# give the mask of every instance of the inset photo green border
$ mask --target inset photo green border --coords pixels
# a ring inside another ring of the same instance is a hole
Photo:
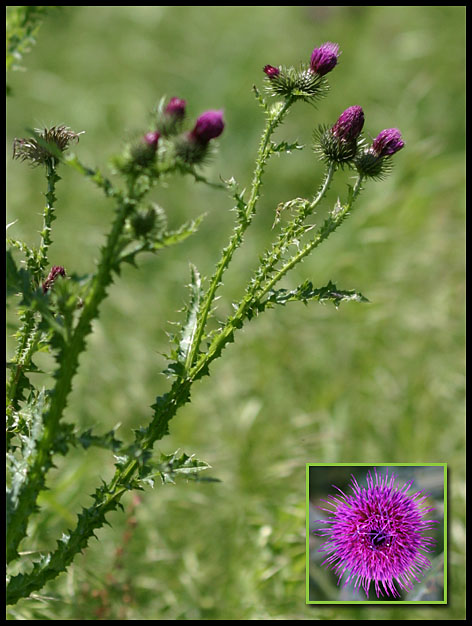
[[[306,604],[447,604],[447,463],[306,463]]]

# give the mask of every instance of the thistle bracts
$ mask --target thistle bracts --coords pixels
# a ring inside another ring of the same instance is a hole
[[[162,100],[158,109],[156,125],[158,132],[164,137],[170,137],[177,134],[181,130],[186,111],[186,101],[177,97],[172,97],[164,108]]]
[[[281,66],[280,68],[274,68],[271,66],[265,66],[263,71],[266,75],[265,84],[265,90],[270,96],[296,100],[301,100],[312,103],[326,96],[329,90],[329,85],[327,80],[323,76],[313,72],[308,65],[302,65],[298,68]]]

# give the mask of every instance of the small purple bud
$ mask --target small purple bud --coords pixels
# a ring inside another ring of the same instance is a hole
[[[185,116],[186,102],[185,100],[176,97],[170,98],[170,100],[165,109],[165,113],[177,119],[181,119]]]
[[[266,65],[263,69],[264,73],[271,79],[276,77],[280,74],[280,70],[279,69],[275,67],[270,65]]]
[[[158,142],[158,141],[160,137],[160,133],[156,131],[154,132],[149,132],[145,135],[143,139],[146,144],[155,151],[157,150]]]
[[[221,110],[211,110],[204,113],[198,118],[194,128],[190,133],[190,137],[201,143],[207,143],[212,139],[218,137],[222,133],[224,128],[223,113]]]
[[[401,138],[401,134],[399,130],[395,128],[390,129],[386,129],[380,132],[373,142],[372,151],[376,157],[383,157],[392,155],[404,147],[404,143]]]
[[[310,62],[311,70],[321,76],[325,75],[329,72],[336,66],[339,54],[339,45],[331,42],[326,42],[319,47],[314,49],[312,53]]]
[[[53,266],[50,271],[45,281],[43,282],[42,287],[43,293],[46,293],[52,286],[58,275],[65,277],[66,273],[64,267],[60,266]]]
[[[356,105],[350,107],[343,112],[331,130],[332,134],[339,139],[348,142],[355,141],[359,136],[362,130],[364,123],[364,113],[361,107]]]

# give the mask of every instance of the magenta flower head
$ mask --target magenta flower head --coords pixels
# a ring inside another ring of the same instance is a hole
[[[324,527],[313,532],[327,539],[318,550],[328,555],[323,564],[327,564],[339,576],[338,585],[345,574],[344,587],[354,582],[354,589],[363,588],[368,598],[370,586],[373,582],[377,598],[381,596],[401,597],[395,585],[406,591],[411,591],[414,581],[420,582],[420,576],[432,565],[422,552],[430,552],[434,542],[432,538],[423,534],[431,530],[432,525],[439,522],[426,520],[425,516],[431,509],[424,503],[428,496],[421,491],[409,495],[413,480],[401,486],[395,484],[396,476],[380,475],[374,470],[374,478],[369,471],[367,477],[367,488],[361,487],[353,476],[351,483],[352,495],[347,495],[335,486],[339,493],[324,501],[333,509],[321,508],[329,514],[327,520],[318,520]]]
[[[202,114],[197,120],[195,126],[191,132],[190,135],[195,141],[206,144],[212,139],[216,138],[222,133],[224,128],[223,113],[221,110],[211,110]]]
[[[280,70],[276,67],[270,65],[266,65],[263,69],[264,73],[268,76],[269,80],[280,75]]]
[[[363,128],[364,122],[364,113],[361,107],[356,105],[350,107],[343,112],[331,130],[332,134],[339,139],[346,142],[349,142],[357,140]]]
[[[371,146],[356,158],[355,165],[359,173],[363,176],[375,179],[381,179],[392,170],[391,156],[404,147],[404,141],[402,140],[400,131],[395,128],[382,130],[374,140]]]
[[[154,132],[150,132],[145,135],[144,134],[143,140],[146,145],[150,147],[149,148],[155,152],[157,150],[159,138],[160,138],[160,133],[156,131]]]
[[[183,161],[188,164],[195,164],[204,161],[209,153],[210,141],[220,136],[224,128],[223,111],[219,110],[209,110],[198,117],[194,127],[191,131],[179,136],[175,141],[175,147],[176,155]]]
[[[172,117],[176,118],[181,119],[185,116],[186,105],[186,101],[176,97],[170,98],[170,100],[165,109],[165,113]]]
[[[336,65],[339,54],[339,45],[331,42],[326,42],[319,47],[314,49],[311,55],[310,65],[312,72],[322,76],[333,70]]]
[[[372,151],[376,157],[381,157],[390,156],[397,152],[404,147],[404,143],[402,140],[400,131],[394,127],[390,129],[386,129],[380,132],[373,142]]]
[[[336,122],[332,127],[320,126],[314,133],[314,150],[320,154],[322,159],[327,163],[337,166],[352,165],[358,150],[358,139],[364,126],[364,113],[362,107],[355,105],[346,109],[340,116]]]

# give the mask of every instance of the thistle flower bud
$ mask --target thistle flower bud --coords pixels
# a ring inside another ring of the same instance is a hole
[[[170,100],[165,109],[165,113],[174,118],[182,119],[185,116],[186,102],[185,100],[175,97],[170,99]]]
[[[311,71],[319,75],[322,76],[333,70],[336,65],[339,54],[339,45],[331,42],[326,42],[319,47],[314,49],[311,55],[310,63]]]
[[[331,130],[332,134],[342,141],[349,142],[357,140],[362,130],[364,123],[364,112],[360,106],[355,105],[350,107],[343,112]]]
[[[162,208],[154,203],[148,205],[146,210],[137,211],[130,217],[130,223],[134,235],[138,238],[149,238],[158,234],[164,231],[167,225],[165,212]]]
[[[143,140],[152,150],[157,151],[158,141],[160,137],[160,133],[156,131],[154,132],[150,132],[145,135],[143,139]]]
[[[381,179],[391,172],[392,167],[391,156],[405,146],[398,129],[393,128],[383,130],[374,140],[372,146],[366,150],[356,158],[355,165],[358,171],[362,176],[377,179]]]
[[[45,293],[52,287],[54,282],[59,275],[64,277],[66,274],[64,267],[60,266],[53,266],[50,271],[45,281],[43,282],[42,287],[43,293]]]
[[[380,132],[373,142],[372,147],[372,151],[375,156],[380,157],[391,156],[405,146],[401,138],[401,134],[399,130],[395,128],[390,129],[386,129]]]
[[[269,79],[276,77],[280,74],[280,70],[276,67],[270,65],[266,65],[263,69],[264,73],[266,74]]]
[[[146,167],[151,164],[155,157],[157,151],[159,138],[160,138],[160,132],[154,131],[145,134],[137,144],[132,147],[131,152],[131,160],[133,164],[142,167]]]
[[[175,141],[175,148],[177,156],[186,163],[191,164],[199,163],[204,160],[208,153],[210,140],[220,136],[224,129],[223,112],[220,110],[211,110],[204,113],[198,118],[192,131],[184,134]]]
[[[358,139],[364,124],[364,114],[361,106],[356,105],[348,108],[341,114],[337,121],[331,128],[321,127],[315,132],[315,142],[314,149],[321,154],[323,159],[328,163],[335,163],[341,166],[353,160],[356,155],[358,148]]]
[[[162,136],[167,137],[177,134],[180,130],[182,122],[185,116],[186,108],[186,101],[176,97],[172,97],[164,109],[159,111],[157,122],[157,127]]]
[[[207,143],[212,139],[218,137],[222,133],[224,128],[223,113],[221,110],[211,110],[204,113],[198,118],[194,128],[189,135],[196,141],[202,143]]]

